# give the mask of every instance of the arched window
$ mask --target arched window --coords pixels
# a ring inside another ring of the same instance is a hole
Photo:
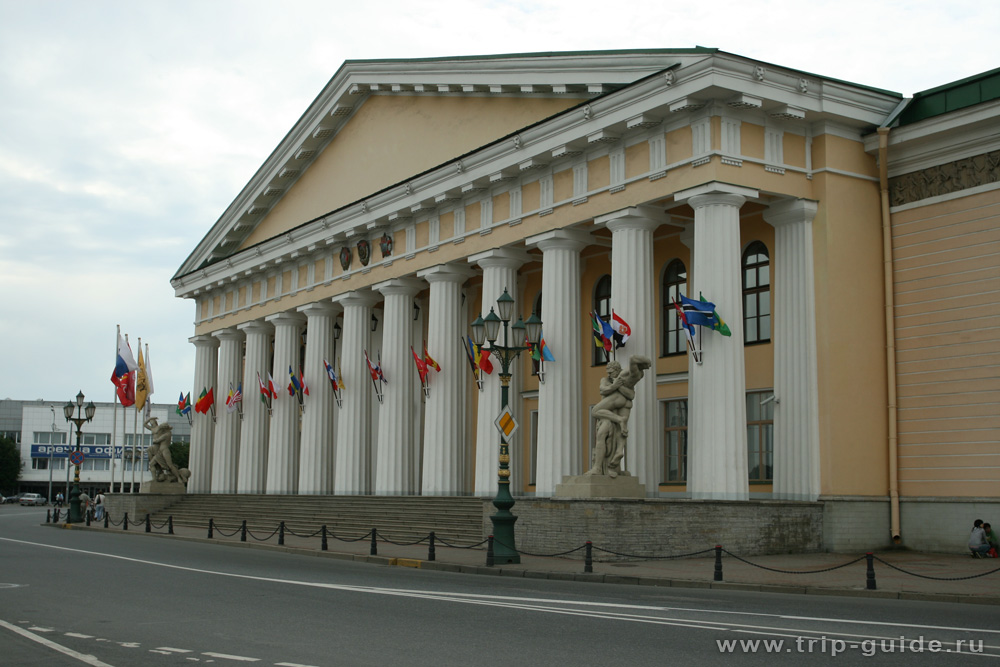
[[[674,259],[667,266],[663,274],[661,286],[662,303],[661,312],[661,327],[662,335],[661,356],[681,354],[686,352],[686,338],[680,323],[674,303],[680,301],[680,295],[686,295],[687,286],[686,279],[686,267],[680,259]]]
[[[532,311],[533,314],[537,315],[539,319],[542,319],[542,294],[540,290],[536,297]],[[532,357],[532,375],[538,375],[540,365],[540,361]]]
[[[610,321],[611,317],[611,276],[606,274],[599,279],[595,287],[593,302],[593,313],[605,321]],[[594,347],[594,365],[603,365],[607,363],[607,357],[603,347]]]
[[[771,331],[769,257],[767,248],[762,242],[754,241],[747,248],[743,254],[742,261],[743,293],[744,343],[749,344],[770,341]]]

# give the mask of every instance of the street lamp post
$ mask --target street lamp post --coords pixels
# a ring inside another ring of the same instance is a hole
[[[75,422],[77,438],[76,452],[81,452],[82,436],[81,429],[83,423],[92,421],[97,408],[92,401],[83,407],[85,396],[81,390],[76,397],[76,403],[68,402],[64,407],[65,420]],[[79,487],[80,475],[80,464],[75,465],[74,485],[70,495],[70,509],[67,523],[78,523],[84,520],[81,514],[80,501],[81,492]],[[73,416],[75,407],[77,417]]]
[[[533,312],[526,324],[520,317],[512,327],[513,345],[508,327],[514,311],[514,300],[506,289],[496,302],[499,318],[492,307],[486,318],[479,317],[471,324],[473,341],[480,347],[488,340],[490,344],[490,353],[500,362],[501,400],[501,413],[508,407],[509,385],[511,378],[511,367],[520,354],[529,348],[522,343],[526,340],[532,345],[537,345],[541,336],[542,322]],[[494,540],[494,563],[520,563],[520,557],[515,545],[514,524],[518,518],[510,512],[515,503],[510,491],[509,445],[501,435],[498,477],[498,491],[493,503],[498,511],[491,516]],[[496,344],[501,323],[504,331],[503,345]]]

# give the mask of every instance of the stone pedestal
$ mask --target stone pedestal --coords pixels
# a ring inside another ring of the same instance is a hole
[[[605,475],[590,475],[564,476],[562,483],[556,485],[552,498],[646,498],[645,485],[640,483],[637,478],[626,473],[613,478]]]
[[[177,495],[186,494],[187,490],[185,485],[180,482],[169,482],[147,481],[142,484],[141,491],[142,494],[150,494]]]

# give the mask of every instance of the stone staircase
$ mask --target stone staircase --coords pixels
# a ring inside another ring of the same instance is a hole
[[[258,535],[270,534],[283,520],[287,531],[302,534],[310,534],[320,530],[322,525],[338,537],[348,539],[360,538],[376,528],[379,536],[396,542],[417,541],[434,531],[437,538],[459,545],[470,545],[484,540],[484,499],[470,497],[382,496],[319,496],[220,494],[193,494],[180,497],[176,502],[151,514],[152,522],[162,523],[171,515],[175,526],[191,526],[207,530],[210,517],[220,529],[229,532],[239,527],[245,519],[248,530]]]

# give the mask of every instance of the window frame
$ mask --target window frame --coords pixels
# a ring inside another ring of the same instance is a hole
[[[679,356],[687,353],[687,339],[673,303],[681,295],[687,296],[687,269],[683,261],[678,258],[674,258],[665,265],[661,279],[661,357]],[[673,279],[671,269],[678,266],[681,270],[673,272],[677,277]],[[669,349],[671,340],[677,348],[673,351]]]
[[[598,317],[602,319],[606,322],[610,322],[611,318],[611,306],[612,276],[609,274],[603,274],[596,282],[594,288],[592,302],[593,308],[592,312]],[[596,367],[607,365],[609,358],[603,347],[599,348],[595,345],[593,349],[592,357],[593,361],[592,366]],[[600,290],[606,285],[606,294]]]
[[[755,240],[748,244],[741,257],[742,310],[744,334],[744,345],[753,345],[771,342],[773,327],[771,307],[771,270],[770,253],[763,241]],[[761,335],[761,322],[766,322],[767,330],[766,336]],[[752,315],[748,314],[748,306],[751,302],[754,306]],[[762,313],[761,304],[766,306],[766,313]],[[761,254],[767,261],[758,261]],[[753,281],[748,280],[749,275],[753,275]],[[750,281],[753,286],[747,286]]]

